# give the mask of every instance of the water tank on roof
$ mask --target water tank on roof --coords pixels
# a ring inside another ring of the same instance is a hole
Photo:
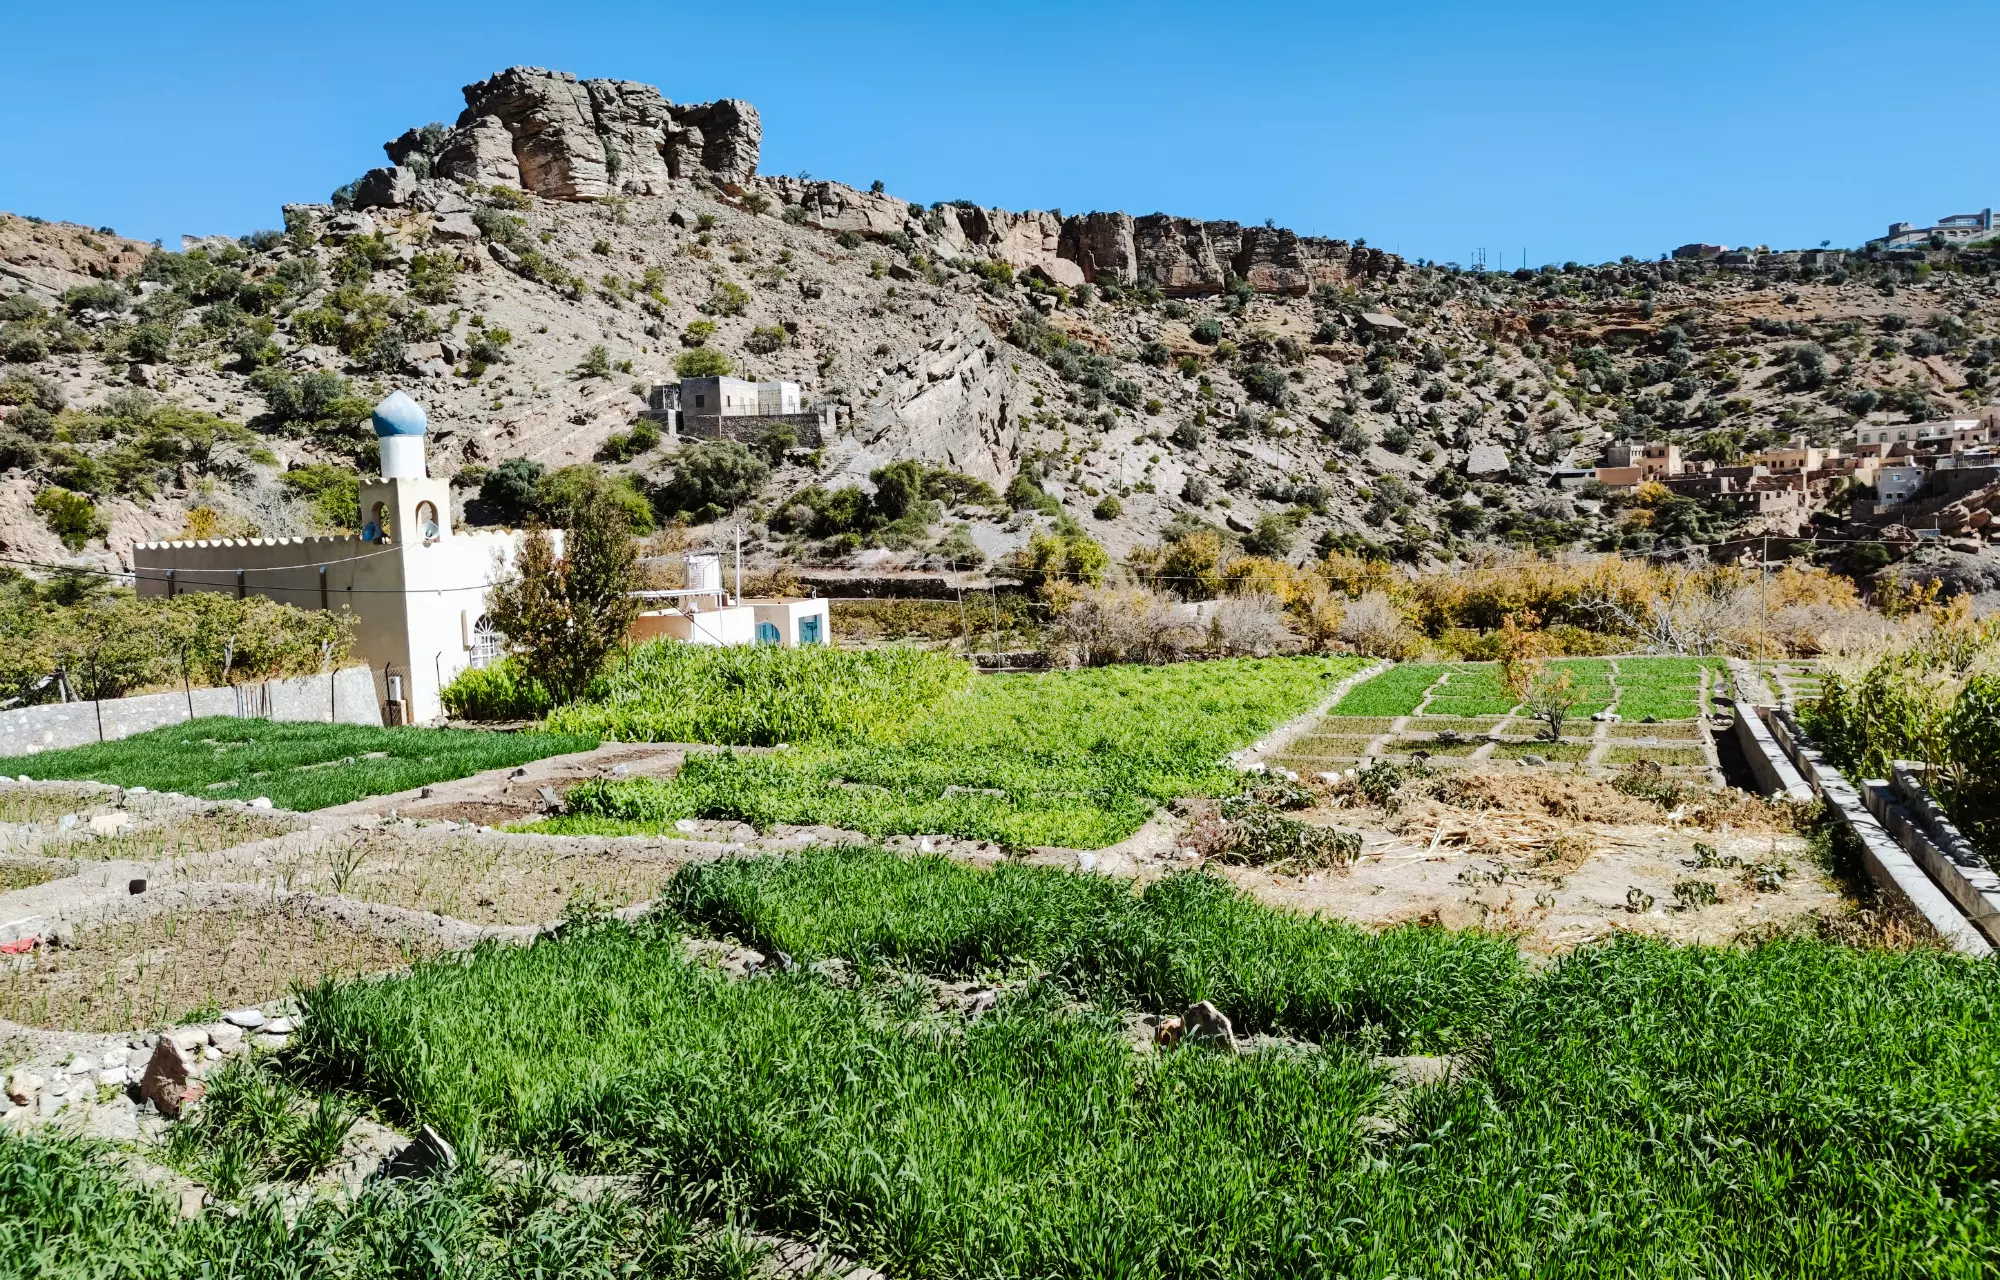
[[[720,556],[712,553],[690,554],[685,557],[687,589],[694,591],[721,591],[722,581]]]

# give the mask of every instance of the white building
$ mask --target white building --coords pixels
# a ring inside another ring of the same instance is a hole
[[[354,652],[372,668],[387,722],[426,723],[444,714],[438,691],[464,668],[499,660],[502,640],[485,618],[488,589],[511,565],[521,535],[511,531],[458,532],[453,529],[448,483],[428,476],[425,457],[427,420],[421,407],[396,391],[375,408],[373,421],[381,453],[380,477],[363,481],[359,489],[360,536],[182,541],[137,544],[133,555],[139,595],[169,596],[188,591],[223,591],[264,596],[299,607],[338,610],[355,618]]]
[[[685,417],[741,417],[801,413],[803,398],[799,384],[783,380],[755,382],[725,376],[683,379],[679,389],[679,407]]]
[[[1876,505],[1878,509],[1899,505],[1907,501],[1923,488],[1926,473],[1923,468],[1915,466],[1885,466],[1878,470],[1875,477]]]
[[[1940,421],[1920,423],[1885,424],[1862,421],[1851,430],[1857,445],[1906,443],[1914,444],[1950,441],[1961,444],[1984,440],[1987,431],[1979,419],[1950,419]]]
[[[635,642],[665,636],[695,644],[726,645],[768,644],[788,648],[828,643],[831,638],[829,601],[816,598],[741,599],[728,594],[723,585],[720,557],[709,552],[686,556],[686,588],[638,593],[665,606],[640,613],[630,633]]]

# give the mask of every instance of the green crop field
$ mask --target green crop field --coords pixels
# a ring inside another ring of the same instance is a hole
[[[1424,694],[1446,669],[1441,665],[1404,663],[1395,665],[1351,689],[1331,712],[1338,716],[1395,717],[1410,714],[1421,701]]]
[[[569,814],[535,827],[544,832],[577,834],[658,831],[683,818],[736,819],[764,828],[777,824],[830,824],[874,834],[952,834],[1019,847],[1050,845],[1093,848],[1116,842],[1141,826],[1159,805],[1178,796],[1231,793],[1241,782],[1224,757],[1288,719],[1308,710],[1359,663],[1352,659],[1288,658],[1103,668],[1042,674],[992,676],[943,688],[921,706],[887,718],[874,716],[784,752],[756,756],[729,752],[693,756],[675,778],[585,782],[567,795]]]
[[[307,811],[598,746],[595,736],[540,733],[511,734],[407,727],[389,728],[208,717],[109,742],[0,760],[0,774],[43,780],[89,780],[218,799],[268,798],[279,808]]]
[[[1935,950],[1863,951],[1809,939],[1738,949],[1681,948],[1627,937],[1530,969],[1501,937],[1412,926],[1376,934],[1259,907],[1217,882],[1186,873],[1144,891],[1051,870],[970,871],[935,860],[830,852],[685,868],[653,918],[576,927],[529,947],[491,946],[384,980],[328,984],[311,991],[293,1070],[406,1126],[429,1122],[466,1147],[639,1176],[648,1204],[699,1207],[704,1217],[827,1242],[895,1276],[1988,1275],[2000,1258],[2000,1196],[1991,1177],[2000,1099],[2000,968]],[[1242,1027],[1300,1037],[1295,1044],[1235,1056],[1195,1047],[1135,1054],[1122,1032],[1124,1011],[1173,1009],[1198,994],[1214,999]],[[846,980],[811,966],[745,981],[690,960],[682,930],[857,964]],[[1461,1079],[1404,1092],[1390,1087],[1373,1054],[1469,1048]],[[1015,978],[993,1011],[968,1024],[905,974]],[[0,1182],[0,1211],[34,1200],[36,1184]]]
[[[1501,684],[1498,663],[1463,663],[1452,665],[1443,684],[1434,691],[1425,714],[1466,717],[1504,714],[1515,706],[1518,700]]]
[[[666,640],[641,646],[592,699],[556,710],[545,724],[550,730],[592,734],[620,741],[681,741],[757,746],[895,735],[909,719],[960,692],[977,677],[968,664],[933,651],[905,647],[854,652],[821,645],[786,650],[772,646],[707,647]]]
[[[1726,679],[1726,663],[1712,658],[1639,657],[1614,659],[1556,659],[1549,666],[1570,673],[1585,695],[1571,714],[1585,718],[1613,706],[1615,677],[1618,709],[1622,719],[1686,720],[1702,714],[1701,679],[1704,668]],[[1485,718],[1487,723],[1512,709],[1516,701],[1501,683],[1498,663],[1417,664],[1399,664],[1350,690],[1331,714],[1335,716],[1394,716],[1410,714],[1429,692],[1424,717]]]
[[[1989,1276],[2000,1262],[2000,967],[1935,949],[1861,950],[1803,936],[1740,948],[1679,947],[1629,936],[1531,966],[1504,935],[1409,925],[1378,932],[1274,909],[1198,872],[1146,886],[1015,863],[990,871],[872,849],[685,865],[649,917],[578,923],[527,946],[489,944],[384,978],[328,982],[303,993],[303,1027],[268,1081],[224,1073],[213,1111],[174,1129],[165,1157],[223,1187],[226,1202],[190,1221],[74,1141],[0,1134],[0,1271],[42,1277],[253,1275],[714,1278],[756,1274],[742,1231],[813,1240],[897,1277],[1711,1276]],[[467,1156],[459,1170],[287,1208],[276,1190],[250,1184],[309,1158],[320,1117],[359,1108],[406,1129],[433,1124]],[[1126,1018],[1210,998],[1245,1032],[1284,1037],[1235,1054],[1197,1045],[1134,1051]],[[685,936],[723,938],[796,957],[791,969],[744,979],[691,957]],[[1424,1086],[1395,1085],[1377,1054],[1460,1053],[1454,1075]],[[998,1003],[975,1018],[939,1002],[926,980],[998,981]],[[553,1171],[627,1175],[629,1192],[577,1204],[557,1192]]]

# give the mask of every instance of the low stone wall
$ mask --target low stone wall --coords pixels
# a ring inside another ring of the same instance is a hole
[[[371,670],[359,665],[329,674],[217,688],[204,688],[115,699],[54,704],[0,711],[0,755],[12,756],[115,740],[194,718],[221,716],[286,721],[381,725],[382,715]]]
[[[1760,790],[1764,795],[1805,803],[1811,802],[1814,797],[1812,790],[1778,745],[1764,719],[1770,709],[1738,701],[1733,731],[1746,763]]]
[[[1771,711],[1769,726],[1772,738],[1805,781],[1861,842],[1863,872],[1885,897],[1924,920],[1945,944],[1960,952],[1981,957],[1994,955],[1994,946],[1876,816],[1864,790],[1858,789],[1807,740],[1789,713],[1781,708]]]
[[[2000,880],[1984,855],[1963,836],[1928,791],[1923,779],[1926,767],[1917,762],[1896,761],[1887,783],[1871,780],[1864,783],[1864,795],[1870,810],[1990,943],[2000,946]]]
[[[798,447],[817,448],[823,444],[824,414],[818,411],[784,414],[738,416],[698,415],[682,409],[678,433],[683,439],[704,440],[730,439],[747,444],[756,444],[767,429],[776,426],[788,427],[794,432]]]

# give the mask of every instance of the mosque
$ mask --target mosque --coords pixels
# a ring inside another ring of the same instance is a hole
[[[454,530],[448,481],[428,476],[426,457],[427,416],[414,400],[397,390],[376,406],[372,419],[380,450],[380,474],[359,484],[359,535],[151,542],[134,546],[133,559],[138,594],[144,598],[205,590],[264,596],[301,608],[339,610],[355,619],[353,651],[372,671],[385,723],[424,724],[444,717],[439,691],[464,669],[500,661],[506,642],[486,616],[487,594],[511,569],[522,535],[516,530]],[[691,564],[690,569],[718,580],[690,583],[696,590],[648,595],[675,596],[668,608],[644,613],[633,639],[667,634],[696,643],[822,644],[828,637],[825,600],[749,602],[727,596],[713,568]]]

